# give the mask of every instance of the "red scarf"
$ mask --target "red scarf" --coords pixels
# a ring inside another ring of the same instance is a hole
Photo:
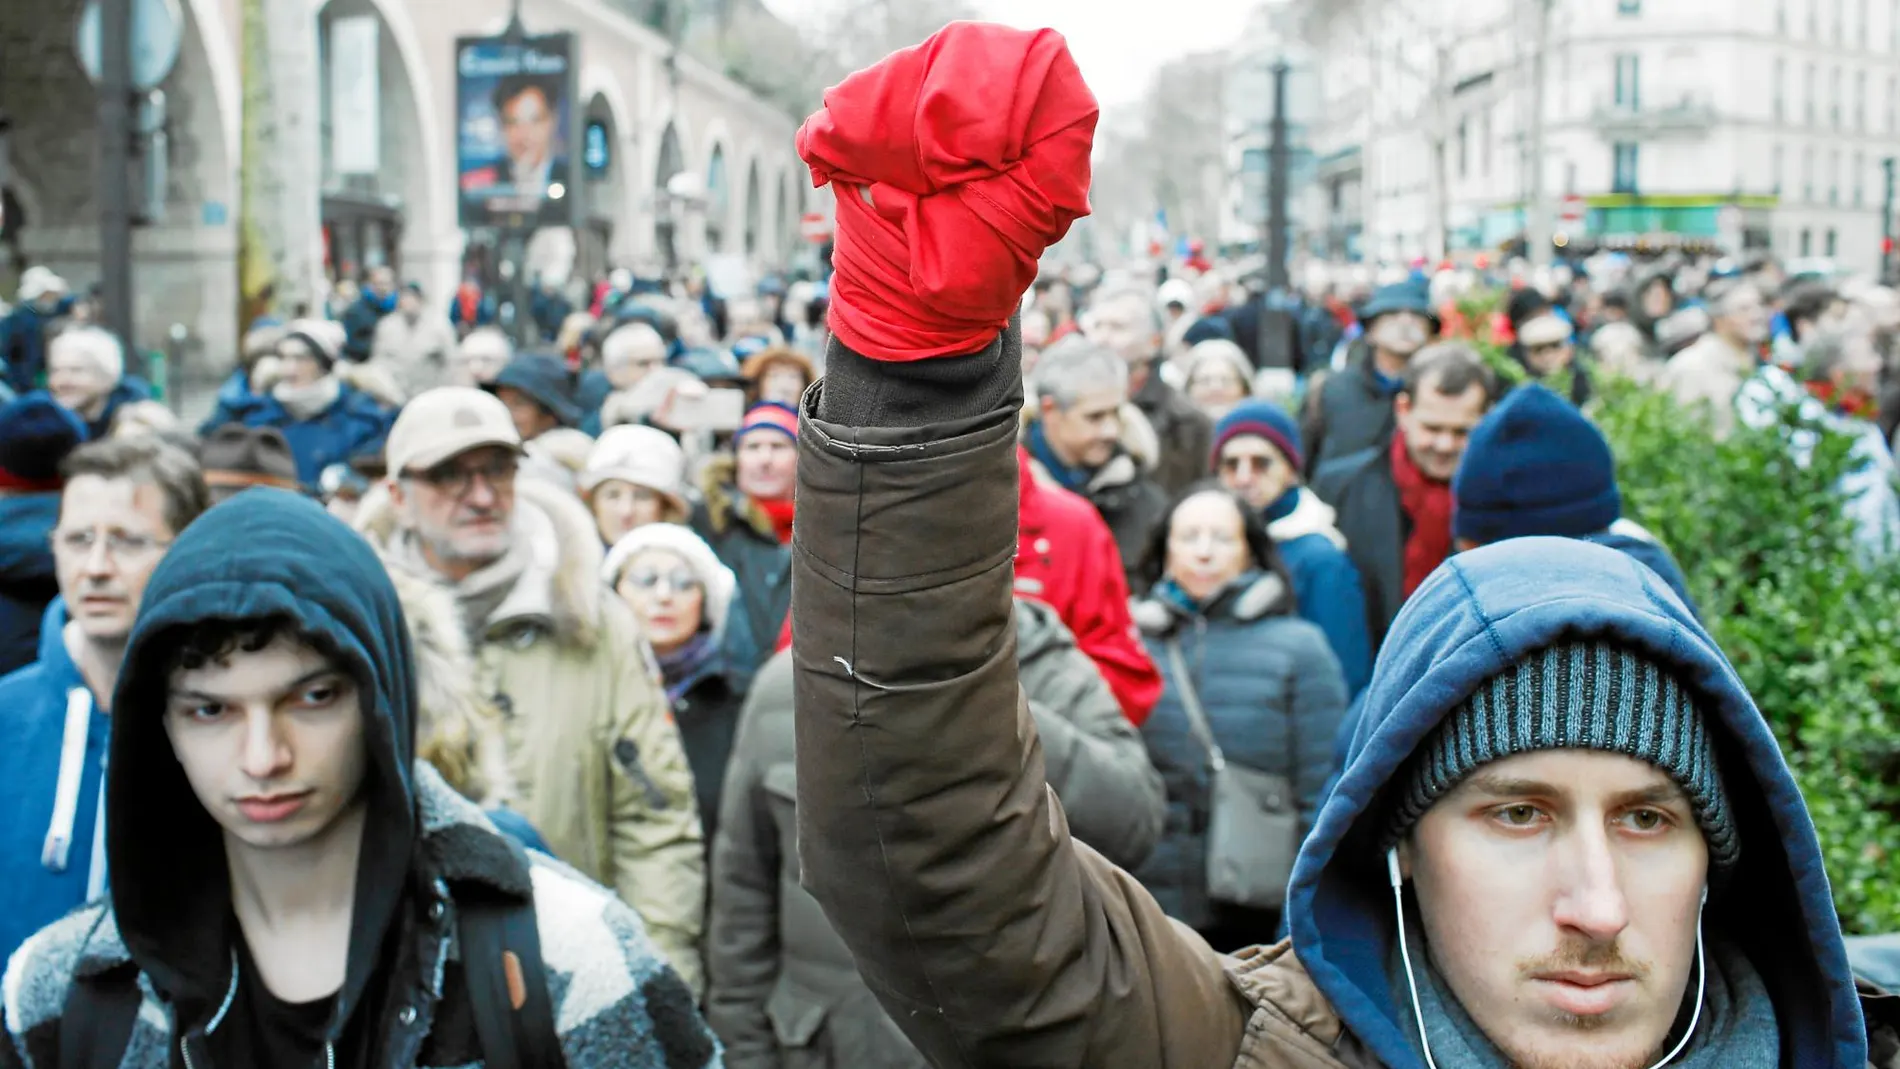
[[[779,500],[755,500],[762,512],[771,520],[775,534],[782,545],[788,545],[792,542],[795,500],[791,499]]]
[[[1406,450],[1403,436],[1395,433],[1391,450],[1391,465],[1402,509],[1413,525],[1403,550],[1403,596],[1409,598],[1433,570],[1447,559],[1451,552],[1454,497],[1450,484],[1431,480],[1416,467]]]

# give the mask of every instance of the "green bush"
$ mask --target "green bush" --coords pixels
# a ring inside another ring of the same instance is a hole
[[[1807,800],[1821,843],[1838,911],[1848,932],[1900,932],[1900,882],[1893,875],[1900,852],[1900,592],[1900,562],[1865,563],[1858,557],[1837,482],[1851,467],[1851,442],[1841,435],[1825,434],[1806,467],[1793,463],[1787,437],[1803,425],[1791,409],[1774,428],[1740,430],[1718,442],[1701,414],[1682,411],[1666,394],[1621,381],[1603,383],[1592,412],[1615,449],[1626,514],[1666,543],[1682,566],[1704,619],[1771,725]]]

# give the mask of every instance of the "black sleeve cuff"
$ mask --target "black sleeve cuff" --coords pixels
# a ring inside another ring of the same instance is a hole
[[[832,334],[827,347],[824,388],[819,399],[818,416],[826,422],[853,427],[923,427],[982,416],[1004,407],[1021,408],[1022,400],[1020,321],[1013,316],[1006,329],[981,350],[964,355],[902,362],[876,360],[856,354]]]

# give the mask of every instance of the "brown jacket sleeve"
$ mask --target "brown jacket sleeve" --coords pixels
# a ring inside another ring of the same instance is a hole
[[[1016,518],[1015,408],[923,429],[874,429],[822,423],[818,420],[820,386],[808,395],[801,431],[794,587],[799,838],[804,880],[853,952],[864,978],[890,1014],[939,1069],[1032,1067],[1221,1069],[1235,1060],[1250,1010],[1216,956],[1196,935],[1168,920],[1137,882],[1073,839],[1047,783],[1032,718],[1021,701],[1011,620]]]

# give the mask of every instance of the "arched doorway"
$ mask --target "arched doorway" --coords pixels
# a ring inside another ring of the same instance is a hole
[[[413,276],[415,265],[404,264],[405,235],[413,228],[428,241],[432,199],[416,80],[423,72],[414,70],[380,4],[370,0],[330,0],[318,11],[318,94],[321,219],[325,275],[331,280],[359,278],[380,265]],[[447,294],[430,294],[431,299],[446,299]],[[336,114],[339,102],[350,111]]]
[[[749,166],[746,184],[743,233],[744,251],[749,258],[758,256],[760,250],[760,243],[763,232],[762,205],[762,195],[758,162],[754,160]]]
[[[776,196],[776,232],[778,236],[777,255],[782,267],[788,265],[800,236],[798,214],[794,212],[791,190],[792,173],[787,171],[780,174]]]
[[[723,253],[726,249],[731,208],[730,182],[724,145],[715,144],[710,156],[706,176],[707,216],[705,229],[707,249],[710,254]]]
[[[580,278],[591,279],[600,277],[611,267],[617,226],[625,203],[620,128],[614,109],[605,94],[597,92],[589,99],[584,112],[581,151],[583,202],[582,224],[577,235],[576,273]]]
[[[671,180],[685,170],[685,161],[680,139],[675,125],[669,121],[661,136],[655,175],[654,197],[657,210],[655,232],[656,242],[665,265],[670,269],[679,264],[677,236],[680,209],[668,191]]]

